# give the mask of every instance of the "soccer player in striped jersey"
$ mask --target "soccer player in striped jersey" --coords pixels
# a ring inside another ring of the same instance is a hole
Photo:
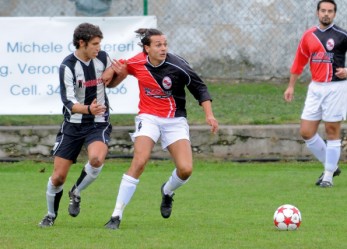
[[[289,102],[293,100],[295,83],[306,65],[309,61],[312,80],[309,86],[301,118],[300,133],[305,142],[307,147],[313,154],[324,166],[324,171],[316,182],[316,185],[324,188],[333,186],[333,177],[340,174],[341,171],[338,166],[341,150],[341,122],[346,119],[347,97],[347,70],[345,67],[345,62],[347,47],[347,32],[334,24],[337,8],[335,1],[331,0],[320,0],[317,5],[317,16],[319,20],[319,25],[309,29],[304,33],[297,49],[296,55],[291,70],[291,74],[288,86],[284,94],[284,99]],[[325,122],[326,143],[317,132],[321,121]]]
[[[99,27],[88,23],[82,23],[75,30],[73,36],[73,43],[76,48],[75,52],[69,55],[65,58],[60,66],[59,76],[60,84],[60,92],[63,105],[63,111],[64,120],[57,135],[56,140],[52,153],[54,157],[54,167],[52,175],[48,178],[46,197],[48,212],[39,224],[40,227],[51,227],[54,223],[58,215],[59,204],[63,193],[63,185],[65,181],[71,165],[75,163],[80,152],[83,146],[87,147],[88,160],[76,182],[69,192],[70,203],[68,209],[69,213],[72,217],[76,217],[80,211],[80,204],[81,200],[80,193],[95,180],[101,171],[108,151],[108,145],[110,138],[112,127],[109,121],[109,104],[105,90],[105,86],[101,78],[102,74],[106,68],[111,66],[111,62],[106,52],[100,50],[101,42],[103,35]],[[115,87],[122,79],[122,75],[118,74],[108,83],[107,87]]]
[[[143,52],[126,61],[114,61],[113,68],[117,73],[123,73],[125,63],[127,72],[137,78],[140,92],[139,112],[135,120],[135,131],[131,136],[134,143],[134,154],[129,170],[123,175],[120,185],[115,207],[110,219],[104,226],[109,229],[118,229],[123,216],[124,208],[130,201],[136,189],[139,179],[145,168],[146,164],[150,158],[151,152],[156,142],[161,138],[161,145],[164,150],[168,150],[175,164],[175,168],[168,179],[161,187],[162,201],[160,207],[162,218],[169,218],[171,214],[174,191],[186,183],[192,174],[193,164],[192,153],[189,134],[189,128],[187,120],[185,87],[186,87],[202,107],[207,124],[211,126],[211,132],[216,133],[218,129],[218,123],[213,114],[211,105],[212,99],[205,84],[184,59],[178,56],[168,52],[166,36],[160,31],[156,29],[140,29],[136,31],[141,39],[141,44],[143,48]],[[111,79],[113,71],[109,69],[110,75]]]

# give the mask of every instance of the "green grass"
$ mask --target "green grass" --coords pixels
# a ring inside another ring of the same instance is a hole
[[[213,98],[213,107],[214,113],[220,124],[228,125],[269,124],[277,124],[298,123],[306,94],[307,85],[298,83],[296,87],[295,101],[289,104],[283,100],[283,92],[285,91],[287,84],[264,83],[244,83],[234,84],[222,82],[212,83],[207,83],[210,92]],[[15,125],[59,125],[62,121],[62,115],[37,115],[33,116],[27,115],[23,116],[13,115],[2,115],[0,121],[0,125],[4,126]],[[205,120],[203,112],[201,108],[187,90],[187,102],[188,120],[190,124],[205,124]],[[133,126],[134,120],[134,114],[126,115],[112,115],[111,120],[112,124],[116,126],[128,125]]]
[[[83,165],[79,163],[72,167],[65,185],[65,192],[62,199],[59,216],[54,227],[46,229],[39,228],[37,224],[46,212],[45,193],[47,181],[52,169],[52,164],[26,161],[15,163],[0,163],[0,190],[0,247],[5,249],[76,248],[119,248],[134,249],[163,248],[167,249],[206,248],[262,248],[266,249],[279,248],[309,248],[322,249],[327,247],[337,249],[346,247],[347,240],[345,233],[347,229],[345,205],[347,184],[343,175],[334,179],[335,186],[330,189],[321,189],[313,184],[322,170],[322,165],[312,162],[240,163],[221,161],[196,161],[193,176],[186,185],[176,191],[172,216],[168,219],[161,218],[159,210],[160,200],[160,186],[170,175],[173,168],[171,161],[151,161],[142,176],[135,195],[125,211],[120,230],[111,231],[104,229],[103,225],[109,218],[113,210],[120,180],[122,175],[129,165],[129,160],[108,160],[98,180],[82,193],[81,214],[76,218],[69,217],[67,213],[68,200],[67,192],[79,175]],[[303,221],[299,231],[276,231],[272,220],[275,209],[285,203],[296,205],[302,213]],[[40,172],[45,167],[45,173]]]

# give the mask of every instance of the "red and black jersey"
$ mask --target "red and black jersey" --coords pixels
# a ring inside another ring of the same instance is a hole
[[[184,59],[174,54],[168,53],[166,59],[159,66],[154,66],[149,62],[147,54],[140,53],[126,61],[129,74],[132,75],[138,79],[140,99],[139,104],[139,114],[144,113],[166,118],[179,117],[187,117],[186,106],[186,101],[185,86],[199,102],[199,104],[207,100],[212,100],[206,86],[199,76],[195,73]]]
[[[320,82],[327,82],[344,80],[335,76],[336,68],[345,67],[345,56],[347,49],[347,32],[336,25],[331,25],[328,29],[322,30],[318,27],[313,27],[305,32],[298,46],[295,59],[291,68],[291,73],[296,74],[301,74],[306,64],[310,61],[310,69],[313,81]]]

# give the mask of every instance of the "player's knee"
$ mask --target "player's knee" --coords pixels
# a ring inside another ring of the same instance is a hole
[[[90,158],[89,161],[90,165],[93,167],[97,168],[103,165],[103,161],[101,160],[97,157],[92,157],[94,158]]]
[[[53,175],[51,178],[51,180],[54,186],[60,186],[64,184],[66,179],[66,176],[60,175]]]
[[[301,137],[305,140],[308,140],[312,138],[315,134],[308,130],[301,129],[300,132]]]
[[[340,127],[333,126],[329,126],[327,125],[325,129],[327,138],[328,140],[339,139],[340,137]]]
[[[191,176],[192,172],[192,167],[190,166],[185,166],[187,167],[183,167],[179,169],[177,169],[177,174],[180,179],[185,180],[189,178]]]
[[[300,136],[304,139],[302,140],[310,140],[308,139],[313,138],[305,134],[303,134]]]

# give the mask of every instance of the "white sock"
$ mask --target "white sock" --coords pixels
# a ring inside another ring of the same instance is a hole
[[[117,198],[115,208],[112,214],[112,217],[119,216],[120,220],[122,219],[123,211],[126,206],[130,201],[136,189],[137,185],[139,182],[139,180],[125,174],[124,173],[121,181]]]
[[[172,174],[169,179],[164,186],[163,191],[165,195],[169,195],[171,196],[173,195],[175,190],[185,184],[189,179],[189,178],[185,180],[180,179],[177,175],[177,171],[175,168],[174,170],[172,173]]]
[[[325,175],[324,173],[323,181],[327,181],[332,182],[333,174],[337,167],[338,162],[339,162],[341,151],[341,140],[328,140],[327,143],[326,155],[325,170]]]
[[[324,165],[324,164],[326,160],[326,150],[327,146],[324,141],[317,132],[312,138],[308,140],[304,140],[305,142],[307,147],[320,162]]]
[[[57,187],[53,185],[52,181],[50,176],[47,185],[46,198],[48,211],[48,215],[52,217],[56,217],[54,205],[55,199],[56,194],[62,191],[63,189],[63,185]]]
[[[99,167],[98,168],[91,166],[89,162],[87,162],[84,168],[84,170],[86,174],[83,178],[81,182],[78,184],[74,190],[74,192],[76,195],[80,195],[80,192],[89,186],[97,177],[100,173],[103,167],[103,165],[102,165]]]

